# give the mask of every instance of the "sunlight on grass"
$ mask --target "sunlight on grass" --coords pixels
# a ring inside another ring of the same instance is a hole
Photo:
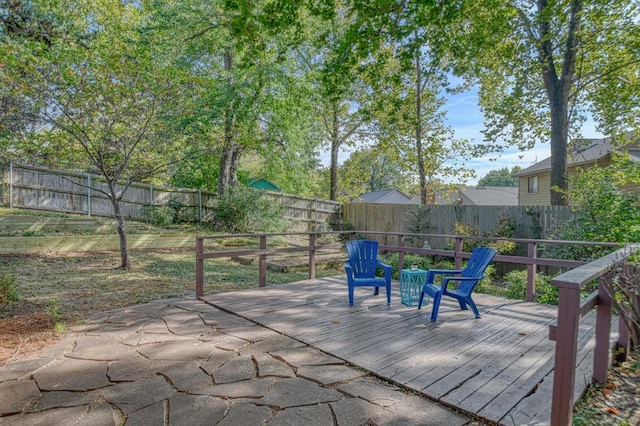
[[[114,252],[80,254],[73,256],[7,256],[0,259],[0,269],[15,277],[15,285],[20,291],[20,302],[14,307],[2,307],[3,314],[31,305],[40,306],[42,310],[52,312],[57,319],[74,320],[85,319],[98,312],[166,298],[195,297],[195,254],[190,251],[171,252],[132,252],[132,268],[129,272],[118,269],[119,255]],[[257,262],[247,265],[242,265],[229,259],[213,259],[204,261],[205,273],[205,294],[224,292],[258,287],[259,278]],[[287,273],[268,271],[267,276],[267,285],[276,285],[309,279],[307,270]],[[317,270],[317,277],[343,274],[341,269]]]

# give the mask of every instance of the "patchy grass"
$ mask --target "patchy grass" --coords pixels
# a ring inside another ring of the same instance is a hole
[[[0,260],[0,270],[15,278],[15,287],[21,299],[13,304],[0,306],[0,318],[36,312],[46,312],[68,323],[81,321],[98,312],[166,298],[195,297],[195,256],[192,250],[183,251],[132,252],[133,265],[130,272],[115,268],[119,262],[119,254],[114,252],[94,253],[77,253],[65,255],[29,255],[3,256]],[[205,294],[245,289],[257,287],[259,278],[257,261],[250,265],[241,265],[228,259],[205,260]],[[267,276],[267,285],[274,285],[308,279],[307,271],[283,273],[268,271]],[[318,277],[340,274],[342,269],[317,270]]]

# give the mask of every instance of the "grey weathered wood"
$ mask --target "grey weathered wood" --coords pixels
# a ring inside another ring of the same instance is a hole
[[[549,422],[554,343],[545,338],[548,325],[556,319],[555,307],[505,299],[479,294],[475,296],[482,318],[477,320],[470,312],[460,311],[455,303],[443,302],[438,323],[429,323],[430,305],[420,310],[400,304],[398,283],[394,282],[391,306],[387,306],[384,293],[374,297],[370,288],[356,294],[356,306],[349,307],[345,277],[332,277],[296,283],[230,293],[215,294],[204,298],[210,303],[259,323],[363,368],[406,388],[497,424],[520,424],[535,420],[540,423]],[[592,365],[591,361],[594,330],[593,314],[588,314],[579,330],[577,380],[575,386],[577,396],[586,388]]]
[[[11,208],[26,208],[102,216],[113,216],[113,208],[107,195],[108,189],[106,183],[99,176],[76,172],[23,165],[12,163],[6,164],[0,163],[0,205],[7,205]],[[121,207],[125,218],[144,219],[143,207],[151,205],[156,206],[166,206],[170,201],[183,204],[181,212],[185,217],[195,222],[212,220],[215,212],[215,201],[217,194],[200,190],[151,185],[140,183],[132,183],[128,185],[120,184],[115,186],[118,191],[125,191],[121,201]],[[293,221],[292,229],[303,231],[313,231],[317,223],[324,222],[335,224],[340,221],[341,203],[335,201],[264,191],[264,195],[271,198],[284,206],[283,217]],[[11,196],[4,196],[1,189],[5,184],[10,188]],[[10,168],[13,173],[5,172],[4,168]]]

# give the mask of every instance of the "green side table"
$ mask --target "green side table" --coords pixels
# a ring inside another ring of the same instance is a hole
[[[427,275],[427,271],[420,269],[404,269],[401,271],[400,282],[400,290],[402,303],[408,306],[417,306],[422,289],[426,281]],[[429,301],[429,296],[425,295],[423,301],[423,305],[428,305]]]

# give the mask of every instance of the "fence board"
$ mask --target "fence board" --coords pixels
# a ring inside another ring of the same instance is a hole
[[[500,223],[504,222],[514,227],[512,237],[517,238],[543,239],[551,237],[560,225],[572,217],[572,208],[565,206],[482,206],[462,205],[458,206],[444,205],[428,206],[430,214],[429,227],[422,233],[456,235],[454,223],[471,225],[476,229],[479,235],[495,235]],[[365,231],[392,232],[407,233],[407,221],[411,211],[417,209],[418,205],[408,204],[379,204],[351,203],[344,206],[344,220],[352,224],[354,229]],[[446,241],[439,238],[432,238],[428,242],[432,248],[442,248]],[[386,243],[383,239],[388,237],[380,236],[381,242]]]
[[[113,216],[113,207],[108,196],[109,190],[105,181],[97,176],[81,173],[15,164],[0,164],[0,206],[8,206],[101,216]],[[214,220],[216,194],[197,190],[153,185],[142,183],[131,183],[128,187],[123,184],[116,185],[116,191],[125,191],[121,200],[121,208],[125,217],[131,219],[145,219],[143,208],[147,206],[165,206],[175,202],[181,205],[180,217],[193,222],[201,221],[205,222]],[[285,218],[293,221],[292,230],[301,231],[310,231],[315,229],[318,223],[325,222],[336,224],[340,221],[341,203],[286,194],[278,192],[264,191],[265,196],[283,205]]]

